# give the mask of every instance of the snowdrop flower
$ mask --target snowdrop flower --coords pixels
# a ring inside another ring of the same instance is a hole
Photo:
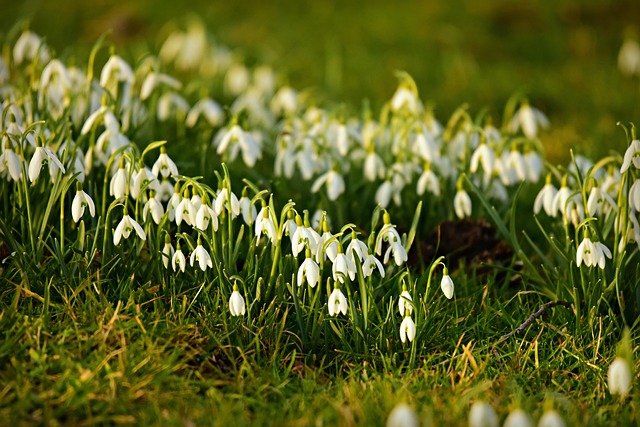
[[[348,130],[344,123],[340,123],[335,130],[335,138],[334,142],[339,154],[344,157],[348,155],[350,143],[349,139]]]
[[[168,234],[167,233],[165,240],[165,244],[162,251],[162,259],[163,265],[167,270],[169,263],[169,262],[173,257],[175,251],[172,245],[171,244],[171,240]]]
[[[414,339],[416,334],[416,327],[414,322],[410,316],[408,311],[402,322],[400,326],[400,338],[403,345],[407,340],[411,343]]]
[[[386,179],[380,186],[376,192],[375,196],[375,200],[377,204],[384,208],[388,207],[392,194],[393,190],[393,186],[390,180]]]
[[[157,177],[166,177],[178,175],[178,171],[177,167],[171,158],[166,154],[166,150],[164,146],[160,148],[161,152],[158,158],[154,164],[152,168],[152,174]]]
[[[311,187],[311,191],[315,193],[319,190],[322,185],[326,184],[327,190],[327,195],[330,201],[335,201],[345,190],[345,185],[343,177],[339,173],[332,169],[318,177]]]
[[[111,179],[110,184],[109,194],[118,199],[125,196],[127,193],[127,173],[122,164],[121,164],[117,171]]]
[[[403,285],[403,290],[398,300],[398,309],[401,316],[404,316],[406,312],[411,315],[413,311],[412,298],[407,290],[405,285]]]
[[[374,151],[372,146],[365,158],[363,171],[365,177],[368,181],[373,182],[377,179],[382,179],[385,174],[385,166],[383,161],[379,155]]]
[[[243,196],[239,199],[239,203],[240,211],[244,221],[247,225],[252,226],[258,215],[258,213],[255,204],[252,204],[250,199],[245,195],[244,195],[246,188],[243,191]]]
[[[189,104],[185,98],[177,93],[173,92],[166,92],[159,97],[157,104],[157,117],[159,121],[166,121],[173,117],[181,118],[185,116],[190,108]]]
[[[552,410],[547,410],[540,419],[538,423],[538,427],[565,427],[566,425],[564,421],[560,415],[556,411]]]
[[[426,166],[419,178],[417,184],[417,195],[422,196],[425,191],[429,191],[433,196],[440,197],[440,184],[438,179],[434,172],[431,170],[430,166]]]
[[[151,190],[151,195],[148,199],[144,206],[143,211],[143,218],[146,219],[148,213],[151,213],[152,218],[155,223],[159,224],[162,219],[164,215],[164,209],[162,205],[156,196],[155,192]]]
[[[412,115],[415,115],[420,113],[422,109],[421,103],[418,97],[417,87],[414,81],[408,73],[400,71],[397,74],[400,83],[390,102],[390,108],[393,113],[399,113],[405,111]]]
[[[602,269],[604,269],[606,262],[605,256],[610,259],[612,258],[611,252],[602,242],[592,242],[587,232],[585,232],[585,237],[578,247],[576,258],[576,264],[579,268],[584,261],[585,266],[589,267],[598,265]]]
[[[468,420],[469,427],[498,427],[498,421],[496,413],[493,409],[488,403],[480,401],[475,401],[471,407]]]
[[[6,146],[0,155],[0,173],[8,170],[10,177],[15,181],[19,181],[22,176],[22,163],[19,156],[15,153],[11,147]]]
[[[551,175],[548,175],[545,184],[536,197],[534,203],[534,214],[538,214],[543,207],[547,215],[552,217],[556,215],[557,210],[554,210],[554,203],[555,197],[558,191],[551,182]]]
[[[243,64],[235,63],[228,68],[224,81],[224,85],[226,92],[232,95],[238,95],[245,91],[249,85],[250,79],[249,73],[247,69]]]
[[[180,188],[178,183],[176,183],[173,188],[173,192],[169,199],[167,203],[167,208],[168,218],[171,222],[175,221],[175,216],[176,210],[182,200],[182,197],[180,192]]]
[[[91,217],[95,217],[95,205],[91,197],[86,193],[82,189],[78,188],[75,196],[72,202],[72,215],[74,222],[78,222],[83,215],[86,207],[88,207]]]
[[[401,241],[400,236],[397,231],[394,225],[391,224],[390,215],[385,211],[383,215],[383,222],[384,224],[377,237],[376,236],[375,253],[380,256],[382,252],[382,245],[383,241],[388,242]]]
[[[255,224],[255,234],[257,238],[256,244],[259,244],[260,238],[265,233],[274,245],[277,243],[277,227],[271,215],[271,211],[269,207],[264,205],[258,214]]]
[[[547,117],[542,112],[532,106],[526,101],[521,104],[521,105],[517,112],[514,115],[509,125],[509,131],[514,133],[521,129],[526,137],[530,139],[534,139],[537,137],[538,127],[546,128],[549,123]]]
[[[201,244],[199,240],[197,246],[190,256],[190,264],[192,268],[197,261],[202,271],[206,271],[207,265],[209,268],[213,268],[211,257],[204,247]]]
[[[218,194],[215,201],[214,207],[215,211],[218,216],[222,213],[223,209],[227,209],[233,218],[237,217],[240,213],[240,207],[239,202],[236,195],[225,187]]]
[[[472,210],[472,203],[470,197],[466,191],[460,186],[454,197],[454,210],[456,215],[459,219],[463,219],[467,217],[471,216]]]
[[[366,277],[370,277],[373,273],[373,271],[377,268],[380,273],[380,275],[383,279],[385,276],[385,270],[383,264],[377,259],[373,253],[369,253],[365,258],[362,265],[363,275]]]
[[[133,219],[129,215],[125,213],[119,224],[117,226],[114,232],[113,239],[113,243],[117,246],[120,242],[123,237],[126,239],[130,236],[131,232],[135,230],[137,234],[142,240],[146,240],[146,235],[144,231],[140,225]]]
[[[361,264],[368,253],[368,249],[367,244],[357,238],[355,231],[352,231],[351,237],[351,241],[347,247],[346,252],[347,256],[351,258],[355,265],[355,258],[357,257]]]
[[[516,409],[511,411],[507,417],[504,422],[503,427],[533,427],[533,424],[530,418],[524,410],[520,409]]]
[[[305,245],[310,249],[312,253],[316,253],[319,249],[319,244],[321,237],[309,224],[306,217],[303,226],[302,220],[298,221],[298,217],[296,217],[296,222],[297,226],[293,236],[292,237],[292,252],[295,257],[304,249]]]
[[[224,153],[228,153],[230,161],[234,161],[239,151],[241,151],[244,163],[249,167],[253,167],[258,159],[262,158],[262,148],[258,140],[254,138],[250,132],[245,132],[239,125],[234,122],[230,129],[226,130],[221,130],[216,136],[214,142],[217,146],[217,153],[220,155]]]
[[[484,142],[481,142],[480,144],[473,153],[470,160],[470,172],[475,173],[481,164],[485,177],[485,181],[488,181],[492,174],[495,166],[496,159],[494,151]]]
[[[607,377],[609,390],[612,395],[618,395],[623,398],[628,394],[631,389],[631,383],[632,377],[629,365],[625,359],[621,357],[616,357],[609,367]]]
[[[166,74],[154,72],[150,72],[145,79],[142,85],[140,93],[140,99],[145,100],[150,97],[153,92],[158,86],[162,84],[166,85],[175,90],[181,89],[182,83],[173,77]]]
[[[133,83],[134,78],[134,74],[129,64],[117,55],[113,54],[107,61],[102,69],[100,77],[100,86],[108,90],[115,95],[117,90],[118,83],[125,82],[129,84]]]
[[[219,226],[218,219],[217,215],[214,209],[209,206],[208,200],[205,200],[200,206],[197,211],[194,225],[198,230],[206,231],[209,225],[212,224],[213,230],[217,231]]]
[[[401,403],[396,405],[389,415],[386,422],[386,427],[419,427],[419,422],[418,417],[414,409],[405,403]]]
[[[640,45],[637,40],[630,38],[626,38],[623,43],[618,55],[618,67],[622,74],[632,77],[635,76],[640,76]]]
[[[402,244],[401,240],[394,240],[389,242],[389,246],[386,251],[384,256],[383,261],[386,264],[390,258],[390,255],[393,254],[394,260],[396,265],[400,266],[409,259],[406,250]]]
[[[330,296],[328,302],[328,311],[330,316],[336,316],[340,313],[346,316],[348,305],[346,298],[340,289],[336,286]]]
[[[296,112],[298,108],[298,96],[295,90],[290,87],[281,87],[276,93],[272,99],[270,105],[271,111],[275,114],[281,114],[287,116],[289,116]]]
[[[637,211],[640,211],[640,179],[636,179],[630,188],[628,197],[630,206]]]
[[[28,173],[30,181],[34,183],[37,179],[45,162],[49,163],[49,168],[51,179],[54,179],[58,170],[60,170],[65,174],[65,168],[55,154],[47,148],[40,146],[35,148],[35,152],[29,164]]]
[[[591,190],[588,198],[587,205],[587,211],[589,215],[593,217],[600,216],[605,208],[606,205],[608,211],[612,211],[617,212],[617,204],[612,197],[598,186],[594,186]]]
[[[245,303],[244,299],[240,293],[237,285],[234,285],[233,291],[230,297],[229,304],[229,308],[232,316],[241,316],[245,314],[246,310]]]
[[[45,63],[49,61],[50,55],[48,47],[44,44],[39,36],[30,31],[25,31],[20,36],[14,45],[13,54],[13,59],[16,64],[20,64],[25,61],[32,61],[38,54],[40,63]]]
[[[342,247],[338,244],[338,253],[335,258],[333,262],[332,269],[332,274],[334,281],[344,283],[347,276],[351,281],[355,280],[356,270],[355,264],[352,259],[346,256],[342,251]]]
[[[443,276],[441,280],[441,289],[443,293],[447,299],[451,299],[453,297],[454,291],[454,286],[453,282],[448,273],[448,269],[444,266],[443,275]]]
[[[177,225],[180,225],[183,220],[186,224],[190,226],[194,226],[196,219],[197,211],[188,195],[185,194],[178,205],[175,210],[175,221]]]
[[[181,250],[179,242],[176,249],[176,250],[171,259],[172,267],[173,271],[176,272],[179,270],[184,273],[185,272],[186,264],[186,259],[184,254]]]
[[[621,166],[620,173],[624,173],[628,169],[632,163],[636,169],[640,169],[640,140],[634,139],[629,146],[625,152],[624,158]]]
[[[526,177],[528,181],[534,183],[538,182],[544,166],[542,158],[538,152],[532,150],[528,150],[523,156],[524,160],[526,173]]]
[[[338,253],[338,248],[339,244],[336,239],[331,240],[334,236],[329,230],[326,220],[323,221],[325,222],[321,221],[321,226],[324,230],[323,234],[319,238],[317,243],[316,254],[316,262],[320,263],[328,257],[333,264]],[[329,242],[326,246],[324,245]]]
[[[320,272],[318,264],[311,258],[311,252],[307,247],[305,261],[301,264],[298,270],[297,277],[297,283],[299,287],[304,283],[305,279],[312,288],[316,286],[319,280],[320,276]]]
[[[573,192],[568,188],[567,183],[567,177],[565,176],[562,180],[561,188],[557,192],[553,200],[552,209],[554,218],[558,213],[564,214],[566,209],[567,203]]]
[[[218,103],[209,98],[204,98],[195,103],[190,110],[186,117],[185,123],[187,127],[194,127],[200,117],[204,117],[207,122],[211,126],[218,126],[222,121],[224,117],[224,112]]]

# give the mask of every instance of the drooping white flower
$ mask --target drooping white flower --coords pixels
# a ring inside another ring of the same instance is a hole
[[[306,224],[301,223],[297,227],[291,239],[292,243],[292,252],[295,257],[306,247],[310,249],[312,254],[317,252],[318,250],[321,237],[315,230]]]
[[[341,251],[341,247],[339,246],[338,253],[333,261],[332,270],[332,274],[333,278],[337,283],[337,280],[344,284],[347,277],[352,281],[355,280],[356,270],[355,264],[352,259],[348,257]]]
[[[149,212],[153,220],[158,225],[162,219],[164,215],[164,209],[162,205],[154,193],[146,202],[143,208],[143,218],[146,219]]]
[[[567,202],[572,195],[572,192],[567,185],[566,181],[563,178],[563,182],[560,189],[556,193],[553,200],[552,209],[553,214],[554,218],[558,213],[564,215],[566,210]]]
[[[451,299],[453,297],[454,293],[454,286],[453,282],[448,273],[448,271],[446,267],[445,267],[443,272],[443,276],[441,280],[441,289],[443,293],[447,299]]]
[[[401,84],[397,89],[390,102],[391,112],[398,113],[402,111],[406,111],[413,115],[418,114],[421,109],[421,104],[418,98],[417,93],[406,86]]]
[[[114,245],[118,245],[123,237],[126,239],[130,236],[131,232],[135,230],[135,231],[141,240],[146,240],[146,235],[144,231],[140,225],[132,218],[128,214],[124,214],[123,218],[121,220],[114,231],[113,240]]]
[[[590,216],[595,217],[600,216],[605,210],[617,212],[617,204],[615,200],[605,191],[601,187],[595,186],[590,191],[587,203],[587,211]]]
[[[471,199],[467,192],[463,189],[459,189],[454,197],[454,210],[456,215],[459,219],[463,219],[467,217],[471,216],[472,210],[472,204]]]
[[[621,357],[616,357],[609,367],[607,377],[609,390],[612,395],[618,395],[624,398],[628,394],[631,389],[632,382],[632,377],[629,365],[625,359]]]
[[[245,132],[238,124],[234,124],[227,130],[221,130],[215,137],[214,142],[217,146],[217,154],[228,153],[230,162],[235,160],[239,151],[241,151],[244,163],[249,167],[253,167],[258,159],[262,158],[262,149],[261,145],[255,137],[249,132]]]
[[[637,211],[640,211],[640,179],[636,179],[630,188],[628,197],[630,206]]]
[[[179,269],[181,272],[185,272],[186,264],[186,259],[184,254],[181,250],[179,244],[178,244],[177,248],[171,259],[172,267],[174,272],[177,272]]]
[[[498,427],[499,424],[497,416],[494,410],[488,403],[481,401],[475,401],[470,409],[468,421],[469,427]]]
[[[198,209],[196,215],[194,226],[199,229],[203,231],[207,230],[209,224],[212,224],[213,230],[216,231],[218,230],[218,217],[214,209],[213,209],[206,203],[202,203]]]
[[[514,133],[519,129],[521,129],[525,136],[530,139],[535,139],[537,136],[539,127],[546,128],[549,123],[547,117],[540,111],[532,106],[527,102],[523,102],[518,110],[514,115],[509,125],[509,130]]]
[[[403,345],[407,340],[411,342],[415,339],[416,331],[416,325],[408,313],[404,318],[400,326],[400,338]]]
[[[210,126],[218,126],[222,121],[224,117],[223,111],[219,104],[212,99],[208,98],[204,98],[195,103],[190,110],[186,117],[185,123],[187,127],[194,127],[200,117],[204,117],[207,122]]]
[[[528,181],[534,183],[538,182],[544,167],[543,159],[538,152],[532,150],[528,150],[524,155],[524,161],[526,168],[526,177]]]
[[[386,422],[386,427],[419,427],[419,422],[418,417],[414,409],[405,403],[401,403],[396,405],[389,415]]]
[[[640,169],[640,140],[634,139],[630,144],[625,153],[622,165],[621,166],[620,173],[624,173],[628,169],[632,163],[636,169]]]
[[[420,197],[426,192],[424,191],[429,191],[433,196],[440,197],[440,184],[438,179],[434,172],[430,168],[426,168],[420,176],[417,182],[417,193]]]
[[[223,209],[227,209],[233,218],[237,217],[240,213],[240,208],[239,201],[236,195],[225,187],[218,193],[215,201],[214,208],[218,216],[222,213]]]
[[[503,427],[533,427],[533,423],[527,413],[523,410],[518,408],[519,409],[512,410],[507,417],[504,422]]]
[[[194,251],[190,254],[190,264],[192,268],[195,262],[198,262],[199,266],[202,271],[206,271],[206,267],[213,268],[212,261],[210,256],[207,250],[200,244],[198,244]]]
[[[171,244],[171,240],[168,236],[165,240],[165,244],[163,247],[162,254],[162,258],[163,266],[167,269],[169,265],[170,260],[172,260],[174,253],[175,255],[175,250]]]
[[[346,252],[347,256],[351,258],[355,265],[355,258],[357,257],[361,264],[364,260],[364,259],[368,253],[368,248],[366,243],[358,239],[355,233],[353,231],[351,241],[347,247]]]
[[[286,86],[280,88],[273,97],[271,101],[270,106],[272,112],[277,115],[283,115],[288,116],[296,112],[298,108],[298,95],[295,90],[290,87]]]
[[[162,94],[159,98],[157,104],[157,116],[159,121],[166,121],[172,118],[182,118],[187,114],[190,108],[188,101],[182,96],[175,92],[169,91]]]
[[[237,286],[234,286],[234,289],[230,297],[229,304],[229,308],[232,316],[241,316],[245,314],[246,310],[245,301],[238,289]]]
[[[170,157],[166,154],[166,150],[162,146],[161,152],[158,158],[154,164],[152,168],[152,174],[158,177],[165,177],[178,175],[178,170],[176,165]]]
[[[195,224],[197,216],[197,211],[189,197],[183,197],[178,205],[175,210],[175,221],[177,225],[180,225],[182,221],[185,221],[187,225],[192,226]]]
[[[388,179],[381,184],[376,192],[375,196],[375,200],[377,204],[378,204],[383,208],[389,207],[388,206],[392,196],[393,188],[392,182]]]
[[[640,76],[640,45],[637,40],[630,38],[625,38],[618,55],[618,67],[621,73],[628,77]]]
[[[111,179],[110,183],[110,187],[109,194],[118,199],[125,196],[127,193],[127,173],[124,167],[121,165]]]
[[[561,416],[554,410],[547,410],[540,419],[538,423],[538,427],[566,427],[565,423]]]
[[[369,253],[365,258],[362,265],[362,269],[364,277],[370,277],[373,273],[373,271],[377,268],[380,273],[380,275],[383,279],[385,276],[385,270],[383,264],[377,259],[373,253]]]
[[[389,241],[389,246],[386,251],[384,256],[383,261],[386,264],[390,258],[392,254],[396,265],[400,266],[408,260],[408,255],[405,248],[400,240]]]
[[[547,215],[552,217],[556,215],[556,211],[554,211],[554,200],[556,195],[558,191],[551,182],[551,178],[549,175],[545,184],[537,195],[534,202],[534,214],[538,214],[543,207]]]
[[[339,288],[335,287],[329,298],[328,303],[328,311],[330,316],[336,316],[340,313],[346,315],[348,307],[348,303],[345,296]]]
[[[316,286],[319,280],[320,274],[319,267],[317,263],[308,255],[299,267],[297,275],[297,283],[299,287],[306,281],[312,288]],[[310,255],[310,251],[307,253]]]
[[[371,182],[373,182],[377,179],[382,179],[385,174],[385,166],[383,161],[381,157],[372,149],[371,149],[365,158],[363,170],[365,178]]]
[[[113,95],[117,95],[117,87],[120,82],[125,82],[128,84],[132,84],[134,79],[134,74],[130,65],[120,57],[114,54],[108,59],[101,71],[100,80],[100,86],[110,91]]]
[[[88,207],[91,217],[95,217],[95,205],[91,197],[81,189],[78,189],[74,198],[72,202],[72,215],[74,222],[78,222],[83,215],[86,207]]]
[[[404,288],[399,297],[398,302],[398,309],[401,316],[404,316],[406,312],[411,315],[413,311],[412,298],[408,291]]]
[[[333,263],[338,253],[338,247],[339,245],[336,239],[332,240],[330,239],[334,236],[327,228],[320,237],[317,243],[316,252],[316,262],[319,263],[327,258]],[[326,246],[324,249],[326,242],[330,242]]]
[[[239,200],[240,212],[242,216],[245,223],[250,226],[253,225],[258,215],[258,213],[255,204],[252,204],[250,199],[246,196],[243,195]]]
[[[481,164],[484,174],[486,182],[493,172],[495,166],[496,158],[494,151],[485,143],[481,143],[476,149],[473,153],[470,160],[470,164],[469,171],[475,173]]]
[[[318,177],[311,187],[311,191],[315,193],[319,190],[322,185],[326,184],[327,190],[327,195],[330,201],[335,201],[345,190],[345,185],[344,180],[341,174],[331,168],[330,170]]]
[[[606,262],[606,257],[610,259],[612,258],[611,251],[601,242],[592,242],[585,232],[585,237],[578,247],[576,258],[576,264],[579,268],[584,261],[586,267],[598,266],[602,269],[604,269]]]
[[[257,238],[257,242],[258,244],[263,233],[268,237],[273,244],[277,244],[277,227],[272,217],[270,209],[268,206],[264,206],[258,214],[256,218],[255,225],[255,234]]]
[[[175,90],[181,89],[182,85],[180,81],[173,77],[166,74],[155,72],[152,71],[148,74],[143,82],[140,93],[140,99],[145,100],[150,97],[156,88],[160,85],[166,85]]]
[[[19,156],[15,153],[11,147],[5,147],[0,156],[0,173],[8,170],[10,177],[15,181],[19,181],[22,176],[22,163]]]
[[[49,61],[50,55],[48,47],[43,43],[41,38],[36,34],[30,31],[25,31],[20,36],[14,45],[13,54],[13,59],[16,64],[20,64],[25,61],[31,61],[39,54],[39,63],[46,63]]]
[[[66,170],[56,155],[50,149],[39,146],[35,148],[35,152],[29,164],[28,172],[29,178],[32,183],[36,181],[45,162],[49,164],[50,175],[53,181],[58,170],[62,171],[63,174]]]

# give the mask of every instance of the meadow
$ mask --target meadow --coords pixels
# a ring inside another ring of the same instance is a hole
[[[1,59],[0,254],[0,420],[14,425],[465,425],[482,426],[637,425],[637,407],[640,226],[640,140],[634,124],[640,116],[640,52],[634,2],[536,2],[529,5],[465,2],[391,5],[359,2],[236,4],[195,2],[186,16],[178,3],[157,9],[152,2],[84,6],[64,1],[11,3],[0,21],[3,47]]]

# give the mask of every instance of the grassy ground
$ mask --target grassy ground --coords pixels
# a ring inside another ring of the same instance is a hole
[[[18,277],[4,277],[0,289],[0,420],[7,425],[68,425],[113,424],[160,425],[382,425],[395,404],[404,400],[415,406],[423,425],[465,425],[470,403],[480,398],[492,402],[502,420],[517,405],[537,420],[545,407],[554,406],[570,425],[638,425],[639,390],[625,400],[609,395],[605,373],[621,335],[620,321],[608,312],[591,313],[578,322],[571,308],[556,306],[519,335],[500,341],[500,337],[519,326],[548,299],[529,280],[513,271],[511,263],[487,272],[468,265],[455,270],[456,299],[448,305],[442,301],[429,302],[429,321],[420,326],[418,344],[430,353],[410,369],[409,351],[389,334],[367,334],[363,348],[338,348],[325,342],[310,346],[296,320],[293,304],[262,307],[260,316],[244,325],[219,310],[228,303],[208,296],[197,282],[174,289],[161,288],[155,280],[141,282],[132,275],[121,283],[108,283],[97,274],[83,281],[74,276],[71,287],[49,257],[37,277],[51,277],[20,293]],[[616,67],[616,55],[627,27],[640,12],[637,1],[607,2],[540,1],[524,4],[502,1],[485,3],[460,0],[455,2],[337,2],[194,2],[190,5],[222,42],[239,49],[250,61],[270,62],[293,87],[314,87],[331,104],[343,103],[356,112],[365,97],[378,109],[398,85],[392,71],[403,68],[415,77],[424,99],[434,101],[437,116],[446,118],[465,101],[476,111],[485,106],[497,117],[512,92],[522,91],[551,118],[552,127],[542,138],[552,162],[565,160],[571,147],[597,157],[612,148],[622,151],[627,142],[614,123],[640,118],[640,82],[622,77]],[[29,0],[7,4],[0,20],[1,31],[6,33],[19,17],[32,17],[31,26],[64,54],[89,48],[105,29],[114,28],[112,38],[121,49],[140,52],[139,43],[155,47],[164,22],[184,14],[184,5],[169,3],[160,8],[151,1],[115,3],[38,2]],[[391,319],[387,329],[397,331]]]

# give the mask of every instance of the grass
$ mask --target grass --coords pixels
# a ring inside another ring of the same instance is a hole
[[[513,408],[522,407],[536,421],[551,407],[570,425],[637,425],[640,394],[635,383],[629,397],[611,396],[607,384],[607,368],[617,353],[633,361],[637,352],[638,284],[635,243],[616,249],[622,232],[614,226],[619,217],[607,216],[577,224],[529,214],[540,185],[509,186],[506,206],[491,199],[463,163],[459,180],[443,179],[443,197],[418,197],[412,188],[402,191],[402,205],[387,208],[399,230],[415,238],[407,267],[387,264],[387,277],[364,278],[361,264],[352,285],[342,285],[350,304],[347,316],[329,317],[324,304],[335,284],[326,261],[323,279],[316,288],[294,285],[300,258],[287,253],[288,244],[256,243],[252,227],[222,211],[219,230],[202,232],[167,221],[142,223],[148,240],[131,237],[118,246],[110,243],[124,209],[140,220],[143,199],[116,202],[108,195],[108,166],[98,165],[83,186],[94,198],[99,215],[77,224],[68,220],[76,177],[59,175],[54,187],[46,173],[36,183],[12,182],[2,169],[0,239],[0,419],[9,425],[229,425],[383,425],[396,403],[408,402],[416,409],[422,425],[465,425],[473,401],[489,401],[502,421]],[[298,89],[311,86],[311,101],[328,107],[327,118],[360,118],[362,99],[368,99],[375,118],[396,88],[393,69],[406,69],[415,77],[423,99],[432,99],[448,133],[462,132],[471,123],[482,125],[481,110],[485,105],[496,124],[513,92],[521,91],[551,118],[552,128],[540,135],[557,185],[565,173],[585,199],[597,171],[573,173],[555,163],[568,164],[569,145],[597,160],[613,147],[622,153],[630,142],[614,124],[640,116],[638,81],[621,77],[615,68],[615,57],[622,40],[621,23],[633,25],[635,2],[538,2],[527,6],[498,1],[480,4],[462,1],[403,5],[328,2],[290,5],[278,1],[256,7],[194,1],[192,9],[210,24],[217,39],[241,48],[234,54],[250,65],[272,63],[282,81]],[[345,248],[353,227],[362,239],[380,232],[382,213],[374,209],[376,189],[362,178],[361,158],[344,174],[347,190],[337,201],[310,190],[298,172],[290,179],[272,174],[277,147],[264,148],[263,159],[252,168],[210,148],[210,140],[223,126],[186,128],[179,119],[162,122],[152,116],[147,123],[127,132],[137,144],[113,154],[143,165],[141,151],[150,141],[169,140],[165,147],[178,164],[189,192],[213,196],[216,188],[246,189],[257,204],[271,205],[277,218],[289,197],[299,203],[295,209],[324,207],[333,221],[334,233],[342,224],[355,223],[340,237]],[[169,31],[164,22],[182,13],[182,5],[168,4],[163,9],[146,0],[127,6],[98,3],[90,7],[66,0],[54,3],[13,2],[0,20],[0,28],[8,32],[19,16],[31,16],[31,28],[46,37],[62,59],[84,66],[87,54],[106,26],[117,27],[108,42],[137,66]],[[443,270],[425,255],[435,226],[454,218],[451,204],[460,182],[472,195],[474,217],[491,221],[491,242],[504,238],[515,252],[502,261],[493,253],[474,259],[464,244],[444,255],[455,284],[455,299],[447,301],[437,288]],[[188,270],[180,275],[162,267],[160,252],[166,235],[188,255],[202,238],[214,258],[213,271]],[[576,267],[573,256],[587,229],[615,252],[606,269]],[[87,133],[41,109],[51,131],[46,145],[59,148],[68,134],[85,150],[94,146],[102,125]],[[234,98],[223,94],[220,75],[207,79],[162,66],[187,81],[184,92],[191,102],[207,90],[228,106]],[[397,297],[406,283],[413,296],[417,329],[414,343],[400,343]],[[240,124],[260,130],[267,141],[279,141],[280,129],[257,123],[251,113],[240,113]],[[228,297],[236,284],[247,301],[247,315],[237,317],[229,314]],[[549,300],[564,300],[519,333],[501,340]],[[410,117],[388,114],[390,132],[408,137]],[[31,69],[14,66],[16,87],[24,88]],[[469,102],[468,119],[446,121],[463,102]],[[27,160],[33,150],[22,137],[17,145]],[[620,187],[628,189],[638,172],[630,169]],[[117,95],[108,101],[120,118],[123,108]],[[622,213],[630,209],[623,189],[617,202]],[[99,50],[97,71],[108,58],[108,47]],[[155,94],[145,104],[153,112],[160,94]],[[147,166],[157,155],[157,147],[145,153]],[[621,157],[611,160],[617,171]]]

